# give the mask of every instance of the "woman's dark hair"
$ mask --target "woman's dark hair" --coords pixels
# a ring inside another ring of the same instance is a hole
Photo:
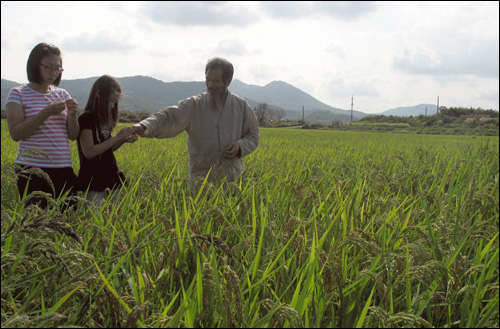
[[[61,56],[61,51],[56,46],[45,43],[40,43],[34,47],[29,56],[27,64],[27,71],[28,81],[39,84],[43,84],[43,81],[40,70],[41,70],[41,60],[46,57],[52,55]],[[56,86],[59,86],[62,76],[62,72],[60,72],[57,78],[52,84]],[[61,59],[61,67],[62,65],[62,57]]]
[[[211,69],[220,69],[223,71],[222,78],[225,84],[233,78],[234,70],[233,66],[230,62],[223,58],[217,57],[216,57],[209,60],[206,65],[205,74],[207,74],[208,70]]]
[[[108,75],[103,75],[96,80],[91,89],[87,103],[84,110],[90,113],[96,123],[100,125],[106,125],[112,131],[118,123],[119,119],[119,110],[118,103],[117,101],[111,111],[108,111],[110,96],[114,93],[121,93],[121,88],[119,82],[114,78]]]

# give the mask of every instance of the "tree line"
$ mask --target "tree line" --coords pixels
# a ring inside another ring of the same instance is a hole
[[[419,126],[427,127],[436,125],[451,124],[464,124],[476,126],[482,126],[486,125],[499,127],[499,112],[491,109],[454,107],[446,107],[442,106],[437,114],[429,115],[410,116],[408,117],[379,115],[367,116],[357,121],[359,123],[406,123],[414,127]],[[255,107],[254,112],[261,126],[265,126],[265,121],[282,121],[286,115],[286,111],[282,109],[276,109],[272,108],[266,103],[262,103]],[[120,122],[127,123],[137,123],[149,117],[152,113],[145,111],[137,112],[123,109],[120,113]],[[6,119],[5,109],[1,109],[1,118]],[[341,122],[332,122],[332,126],[340,126]]]
[[[454,107],[440,107],[439,112],[433,115],[420,115],[415,117],[411,116],[407,117],[395,116],[391,115],[389,116],[381,115],[367,116],[357,121],[359,123],[406,123],[412,126],[429,126],[447,124],[491,125],[492,124],[498,127],[499,123],[499,112],[491,109],[472,108]]]

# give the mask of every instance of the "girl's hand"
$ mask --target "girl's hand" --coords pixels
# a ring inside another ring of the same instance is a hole
[[[49,116],[61,114],[59,113],[63,112],[66,107],[66,102],[64,101],[58,101],[50,104],[44,109]]]
[[[116,135],[116,137],[123,141],[128,141],[129,138],[133,135],[134,135],[134,130],[131,128],[133,127],[123,127]]]
[[[76,113],[78,109],[78,102],[74,99],[69,99],[65,100],[65,101],[68,111],[68,115],[72,114],[76,114]]]
[[[131,135],[126,138],[126,142],[131,143],[133,143],[139,139],[137,138],[139,138],[137,134],[133,134]]]

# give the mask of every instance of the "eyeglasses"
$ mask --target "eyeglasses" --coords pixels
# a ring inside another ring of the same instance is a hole
[[[65,70],[61,67],[53,68],[40,63],[40,65],[48,71],[51,72],[62,72]]]

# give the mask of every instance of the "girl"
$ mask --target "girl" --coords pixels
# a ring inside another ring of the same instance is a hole
[[[69,140],[75,140],[80,132],[76,112],[78,108],[78,102],[72,98],[67,91],[58,87],[61,81],[63,71],[61,52],[56,46],[40,43],[34,47],[28,58],[27,67],[28,84],[12,88],[9,93],[6,104],[6,112],[9,131],[13,140],[19,143],[16,163],[20,165],[17,171],[17,187],[21,198],[35,191],[40,191],[48,193],[55,199],[64,194],[75,195],[76,176],[73,170]],[[47,199],[34,196],[27,201],[25,205],[36,204],[43,208],[47,208]],[[76,201],[69,201],[71,206],[75,205]],[[40,171],[46,172],[41,176]]]
[[[78,189],[87,192],[86,199],[98,206],[112,194],[112,202],[116,202],[120,187],[124,184],[125,178],[118,165],[113,152],[126,142],[133,143],[139,138],[134,133],[132,127],[126,127],[120,130],[115,136],[110,135],[118,122],[119,115],[118,104],[121,94],[121,89],[117,80],[110,76],[104,75],[97,79],[92,88],[84,111],[78,118],[80,133],[78,140],[78,147],[80,162],[80,170],[78,180]]]

